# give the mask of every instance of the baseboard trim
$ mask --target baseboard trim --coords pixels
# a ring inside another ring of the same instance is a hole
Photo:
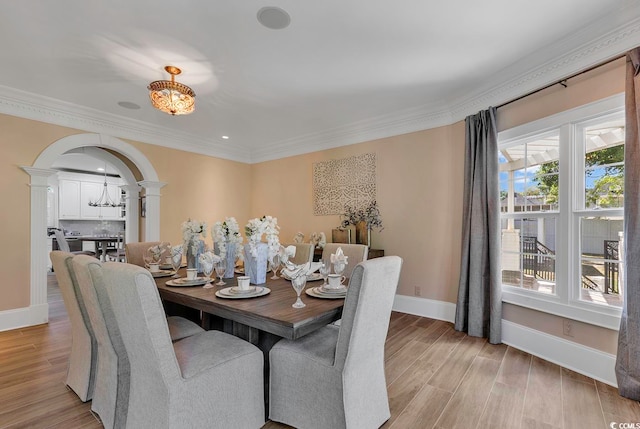
[[[617,388],[617,383],[615,375],[615,366],[616,356],[608,353],[514,323],[506,320],[502,320],[502,342],[515,348]],[[454,323],[456,305],[452,303],[402,295],[395,295],[393,307],[395,311]]]
[[[449,322],[453,323],[455,319],[455,313],[456,305],[452,303],[411,296],[401,295],[396,295],[394,300],[393,309],[395,311]]]
[[[615,375],[615,366],[616,356],[573,342],[502,319],[502,342],[508,345],[538,357],[617,388],[617,383]]]
[[[24,327],[47,323],[48,321],[48,304],[45,303],[28,307],[2,311],[0,311],[0,332]]]

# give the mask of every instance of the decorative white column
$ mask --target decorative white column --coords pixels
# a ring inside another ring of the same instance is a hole
[[[57,170],[43,169],[24,166],[20,167],[31,176],[30,189],[31,193],[30,255],[31,259],[30,274],[30,303],[29,316],[31,324],[48,323],[47,282],[47,263],[48,259],[47,250],[47,205],[48,177],[57,173]]]
[[[137,185],[123,185],[119,187],[125,191],[125,202],[126,206],[125,221],[126,228],[125,239],[125,243],[140,241],[139,232],[139,195],[141,187]]]
[[[143,241],[160,241],[160,189],[167,184],[163,182],[149,181],[144,180],[137,183],[145,189],[145,202],[146,206],[145,225],[145,236]]]

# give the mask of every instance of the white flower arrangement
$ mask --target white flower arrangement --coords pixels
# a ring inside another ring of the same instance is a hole
[[[222,259],[226,258],[227,247],[227,243],[236,243],[236,258],[242,258],[242,246],[239,245],[243,242],[243,237],[241,236],[238,223],[234,217],[228,217],[222,222],[218,221],[214,225],[211,233],[214,244],[219,248],[219,255]]]
[[[216,264],[222,260],[222,259],[219,255],[215,255],[212,251],[208,250],[209,251],[202,252],[199,256],[199,262],[202,264],[209,264],[213,265]]]
[[[268,257],[270,261],[274,255],[278,254],[280,248],[279,237],[279,227],[277,224],[277,218],[270,216],[262,216],[264,217],[251,219],[245,227],[245,234],[248,240],[252,257],[257,258],[257,249],[256,244],[260,242],[263,234],[266,236],[269,252]]]
[[[181,224],[183,238],[185,246],[190,244],[192,247],[192,252],[197,255],[198,249],[198,242],[200,239],[199,235],[206,239],[207,231],[207,226],[206,222],[196,221],[192,221],[190,218],[186,221]]]

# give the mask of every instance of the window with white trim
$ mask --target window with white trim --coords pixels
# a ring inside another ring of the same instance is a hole
[[[502,252],[501,258],[504,301],[614,329],[618,328],[624,280],[621,275],[624,185],[624,96],[615,96],[499,133],[498,138],[499,146]]]

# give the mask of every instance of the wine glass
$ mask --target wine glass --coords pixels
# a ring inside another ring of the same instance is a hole
[[[346,268],[347,262],[343,260],[338,260],[334,261],[333,266],[335,274],[342,275],[344,271]]]
[[[306,285],[307,278],[305,274],[301,274],[291,280],[292,285],[297,294],[297,298],[295,302],[292,306],[294,308],[302,308],[307,306],[303,303],[300,297],[301,293]]]
[[[211,282],[212,281],[211,276],[214,270],[214,266],[217,266],[217,262],[215,265],[210,254],[205,253],[205,256],[200,260],[200,264],[202,271],[206,278],[207,282],[204,286],[206,288],[212,287]],[[216,271],[217,273],[217,268]]]
[[[160,243],[159,248],[158,262],[162,265],[166,264],[167,257],[171,257],[171,243],[165,241]]]
[[[220,281],[216,283],[216,285],[221,286],[227,284],[223,281],[223,277],[225,273],[226,269],[226,261],[227,260],[221,259],[215,263],[215,271],[217,275],[220,279]]]
[[[280,265],[280,258],[278,254],[275,254],[269,261],[269,266],[272,271],[273,271],[273,276],[270,278],[273,280],[280,279],[277,275],[277,271]]]
[[[327,285],[327,278],[331,271],[331,264],[325,261],[322,261],[322,264],[319,269],[319,272],[323,279],[323,287]]]
[[[175,250],[177,251],[172,251],[171,262],[172,267],[174,271],[172,278],[180,278],[178,271],[182,264],[182,251],[180,250],[181,251]]]

